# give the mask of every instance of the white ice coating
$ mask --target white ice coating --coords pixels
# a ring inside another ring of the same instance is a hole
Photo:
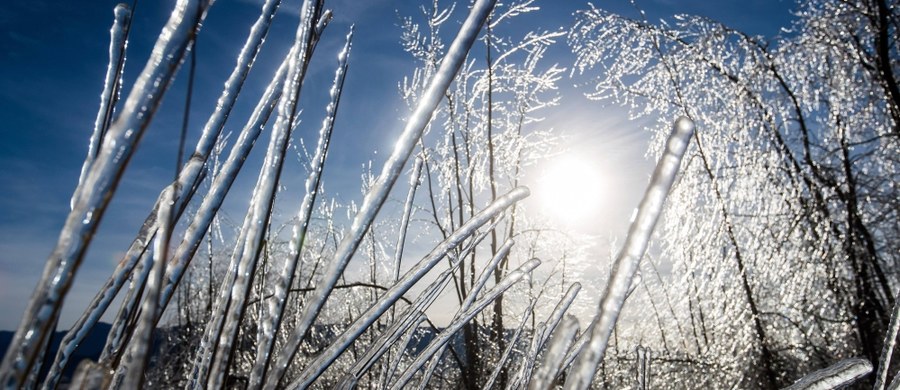
[[[141,262],[137,267],[132,275],[132,282],[129,289],[125,295],[121,304],[118,312],[112,324],[99,359],[99,363],[106,363],[118,361],[123,348],[130,336],[130,325],[134,314],[139,307],[140,296],[144,286],[151,272],[153,263],[154,250],[148,250],[141,258]]]
[[[565,384],[567,390],[588,388],[599,365],[602,360],[611,334],[631,285],[632,279],[638,268],[641,259],[647,247],[656,223],[664,205],[665,200],[678,172],[682,158],[687,149],[694,130],[694,124],[689,118],[681,117],[675,123],[673,131],[667,141],[666,148],[655,169],[635,217],[631,224],[623,248],[616,258],[608,284],[600,302],[599,315],[596,321],[589,326],[590,339],[576,359]]]
[[[452,258],[448,267],[435,278],[404,311],[370,346],[364,355],[357,360],[341,381],[346,384],[354,383],[363,376],[382,355],[389,351],[393,343],[405,332],[416,323],[415,319],[423,313],[439,296],[451,279],[451,275],[457,270],[461,263],[461,259],[465,258],[487,235],[497,224],[493,223],[473,240],[468,243],[467,247],[460,251],[459,255]]]
[[[409,188],[405,202],[403,211],[400,222],[398,241],[395,249],[394,262],[394,279],[395,283],[399,279],[403,252],[409,222],[412,212],[413,202],[417,188],[420,183],[420,176],[424,157],[419,156],[415,161],[410,177]]]
[[[5,388],[15,388],[22,385],[44,339],[50,332],[49,326],[60,307],[82,260],[89,243],[129,161],[132,154],[161,101],[182,60],[193,35],[198,31],[211,1],[193,0],[179,0],[159,36],[146,65],[125,101],[122,111],[103,138],[103,146],[84,180],[77,188],[73,197],[76,201],[65,222],[56,246],[48,259],[42,276],[30,300],[21,322],[0,366],[0,384]]]
[[[342,354],[351,343],[355,340],[426,274],[452,249],[476,233],[477,229],[494,218],[511,205],[527,196],[529,192],[527,188],[519,187],[499,197],[487,207],[474,216],[446,238],[426,255],[386,292],[362,314],[324,351],[312,362],[305,368],[296,381],[291,384],[291,388],[299,387],[303,388],[307,387],[338,357]],[[434,289],[429,289],[422,294],[426,294]]]
[[[537,370],[531,378],[527,388],[530,390],[538,390],[551,388],[554,380],[562,367],[566,352],[573,342],[579,328],[578,320],[573,315],[566,315],[565,318],[553,334],[543,355],[542,360]],[[529,356],[528,359],[534,359],[536,356]]]
[[[320,3],[310,0],[303,3],[296,39],[297,45],[296,55],[291,57],[288,64],[287,77],[278,107],[278,114],[260,173],[250,201],[250,208],[245,217],[243,246],[233,253],[232,264],[237,264],[231,283],[223,283],[212,316],[224,319],[220,331],[212,326],[207,328],[204,339],[209,341],[208,347],[211,352],[198,361],[206,367],[202,368],[195,385],[218,389],[223,387],[239,326],[244,314],[263,241],[267,230],[282,169],[302,84],[313,47],[315,24],[320,14]]]
[[[249,35],[237,58],[235,66],[225,84],[214,111],[205,124],[201,137],[191,157],[179,173],[177,181],[180,185],[177,196],[183,198],[178,202],[175,214],[180,215],[201,178],[202,167],[208,158],[241,91],[242,87],[268,32],[273,17],[281,0],[267,0],[263,7],[260,15],[251,28]],[[85,312],[76,322],[65,336],[49,373],[45,382],[45,388],[54,388],[71,355],[93,326],[97,323],[121,288],[156,231],[156,210],[162,198],[162,193],[153,210],[145,221],[135,240],[110,278],[90,304]],[[119,4],[116,9],[119,16]]]
[[[784,390],[827,390],[841,388],[851,384],[871,372],[873,368],[871,364],[868,360],[857,358],[848,358],[840,361],[826,368],[814,372],[802,378]]]
[[[515,387],[525,387],[528,381],[532,376],[532,371],[534,367],[535,361],[541,350],[547,342],[580,291],[581,287],[580,283],[577,282],[570,285],[566,293],[559,300],[547,320],[543,322],[535,329],[529,349],[525,356],[528,358],[524,360],[515,376],[511,381],[511,385]]]
[[[299,318],[298,324],[278,358],[266,383],[266,387],[273,388],[277,387],[301,343],[305,334],[318,316],[327,299],[385,201],[419,139],[448,87],[455,77],[467,54],[494,5],[497,0],[477,0],[448,50],[440,66],[407,123],[382,171],[366,195],[347,233],[342,240],[323,275],[315,281],[316,289],[310,296]]]
[[[387,388],[390,382],[397,370],[403,354],[407,351],[407,346],[409,346],[413,336],[417,334],[416,330],[421,324],[427,320],[427,317],[422,313],[416,320],[411,330],[406,332],[404,338],[397,347],[397,357],[391,361],[386,373],[382,377],[381,388]]]
[[[887,373],[890,363],[893,351],[895,347],[898,330],[900,330],[900,301],[895,300],[889,326],[886,332],[882,350],[879,361],[875,384],[873,390],[883,390],[887,379]]]
[[[264,311],[258,327],[256,360],[250,373],[249,388],[258,388],[262,386],[267,367],[271,359],[277,332],[281,324],[289,290],[292,284],[297,265],[300,259],[309,224],[320,185],[335,119],[346,74],[351,47],[353,29],[352,26],[346,37],[345,44],[338,56],[338,66],[336,70],[333,85],[330,91],[330,101],[326,109],[326,114],[319,132],[319,137],[314,156],[311,162],[310,173],[305,183],[305,194],[298,212],[291,239],[289,256],[286,260],[275,284],[273,297],[266,300],[268,310]]]
[[[636,378],[636,390],[647,390],[651,388],[650,383],[650,371],[651,349],[638,345],[636,348],[636,371],[637,369]]]
[[[160,298],[160,307],[165,308],[170,300],[188,265],[200,245],[202,240],[250,152],[266,125],[281,95],[281,88],[285,79],[288,58],[286,57],[277,71],[241,132],[219,172],[215,177],[207,194],[203,199],[189,226],[185,231],[182,239],[167,269],[165,280],[166,284]]]
[[[126,389],[138,389],[142,387],[144,372],[151,349],[152,334],[155,327],[155,320],[158,309],[158,297],[163,280],[163,276],[168,253],[168,247],[174,225],[173,210],[175,193],[176,189],[170,186],[162,193],[170,198],[170,202],[161,202],[157,219],[159,223],[159,231],[156,236],[154,244],[153,265],[143,293],[141,308],[142,315],[138,319],[137,325],[127,347],[126,357],[121,361],[117,374],[122,370],[126,374],[122,386]]]
[[[109,61],[104,81],[104,86],[100,96],[100,105],[92,134],[89,142],[87,155],[83,164],[78,181],[79,184],[83,182],[86,175],[97,155],[104,135],[111,119],[114,108],[118,100],[124,66],[128,32],[131,20],[131,11],[127,4],[121,3],[114,7],[114,21],[110,31]],[[76,199],[73,197],[70,202],[70,207],[74,207]]]
[[[458,318],[453,321],[440,333],[435,338],[410,364],[390,389],[397,390],[403,389],[421,367],[439,350],[450,341],[461,328],[504,292],[526,276],[541,263],[538,259],[531,259],[505,277],[492,289],[485,293],[484,297],[474,303],[471,308]]]
[[[489,378],[485,383],[483,388],[487,390],[492,389],[496,380],[500,373],[506,365],[506,363],[519,339],[530,315],[537,301],[536,299],[532,299],[528,307],[523,311],[522,316],[517,327],[512,336],[507,342],[506,348],[502,353],[493,370]]]
[[[458,318],[461,314],[470,308],[494,271],[501,260],[506,258],[514,244],[514,240],[508,239],[498,250],[491,260],[482,270],[477,280],[470,290],[465,299],[458,309],[453,318],[454,319]],[[435,353],[435,358],[431,360],[424,370],[421,385],[426,384],[440,362],[440,358],[446,349],[446,345]]]

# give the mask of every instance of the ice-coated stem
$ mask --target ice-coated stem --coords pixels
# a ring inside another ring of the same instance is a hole
[[[141,307],[142,314],[139,318],[137,326],[131,339],[125,356],[116,373],[123,372],[125,376],[123,386],[127,389],[142,389],[144,373],[150,355],[152,334],[155,327],[155,319],[158,308],[158,297],[163,279],[163,275],[168,254],[169,241],[172,234],[174,197],[175,189],[170,185],[163,194],[170,196],[170,201],[161,203],[157,220],[161,223],[154,244],[153,264],[144,292]]]
[[[316,198],[318,194],[325,162],[330,143],[333,127],[348,66],[353,32],[352,26],[346,37],[345,44],[338,56],[338,64],[330,94],[331,99],[326,109],[326,114],[319,132],[319,137],[314,156],[311,162],[310,173],[305,183],[305,195],[301,203],[290,244],[290,251],[274,287],[274,298],[268,300],[268,310],[263,313],[257,337],[257,353],[255,362],[250,375],[249,388],[255,389],[261,387],[269,364],[272,358],[274,345],[282,320],[287,300],[288,292],[292,284],[298,262],[299,262]]]
[[[144,68],[124,104],[121,114],[112,124],[103,140],[103,146],[82,183],[77,187],[73,196],[76,201],[65,222],[56,245],[47,262],[41,278],[34,291],[18,328],[0,366],[0,385],[6,388],[17,388],[23,383],[45,338],[49,336],[49,324],[59,311],[101,218],[137,145],[160,103],[177,70],[194,35],[199,29],[212,0],[179,0],[162,31]]]
[[[114,21],[110,31],[109,61],[104,81],[104,86],[100,96],[100,105],[92,134],[89,142],[87,155],[80,172],[78,183],[82,183],[97,155],[103,138],[111,120],[114,108],[118,100],[125,60],[128,33],[130,26],[132,13],[127,4],[121,3],[114,6]],[[73,197],[70,202],[70,207],[74,208],[76,199]]]
[[[138,309],[142,294],[153,265],[154,250],[150,250],[145,252],[140,263],[133,274],[131,286],[125,295],[118,311],[115,319],[112,324],[99,359],[100,363],[107,364],[111,366],[115,366],[119,360],[125,344],[131,336],[133,317]]]
[[[403,250],[405,245],[406,237],[409,221],[411,216],[414,197],[420,181],[421,170],[423,165],[423,157],[416,158],[410,177],[409,188],[400,222],[398,239],[395,251],[394,260],[394,279],[395,283],[399,279],[402,259]]]
[[[223,283],[214,315],[224,320],[218,333],[214,327],[209,327],[204,339],[209,341],[211,361],[198,361],[211,368],[200,372],[208,374],[208,384],[206,376],[200,376],[195,384],[215,389],[222,388],[227,374],[239,325],[246,311],[246,305],[266,231],[268,227],[287,148],[290,138],[301,87],[312,52],[316,23],[321,13],[321,1],[308,0],[303,3],[301,11],[301,22],[297,29],[296,41],[299,45],[295,55],[289,61],[287,75],[278,109],[278,114],[264,160],[244,223],[246,233],[243,246],[232,255],[232,263],[237,265],[232,283]]]
[[[191,157],[180,171],[176,182],[180,183],[178,197],[183,199],[179,200],[175,215],[180,215],[202,177],[202,169],[212,150],[220,134],[267,34],[273,17],[281,0],[267,0],[263,6],[261,14],[251,28],[249,35],[237,58],[235,66],[225,84],[214,111],[205,124],[201,137]],[[76,322],[64,338],[47,378],[44,388],[53,388],[58,383],[59,377],[74,350],[107,309],[112,300],[118,293],[128,275],[132,270],[156,231],[156,211],[162,198],[162,194],[150,215],[145,221],[135,240],[110,278],[90,304],[85,312]]]
[[[636,354],[636,390],[647,390],[651,388],[650,383],[650,370],[651,350],[638,345],[635,350]]]
[[[871,372],[873,368],[871,364],[868,360],[857,358],[848,358],[840,361],[826,368],[814,372],[802,378],[784,390],[827,390],[839,388],[853,383]]]
[[[464,258],[486,237],[488,233],[496,227],[497,222],[495,222],[476,238],[470,241],[466,248],[451,260],[449,267],[436,277],[434,281],[420,293],[418,297],[409,305],[399,319],[393,322],[371,345],[364,355],[357,360],[342,380],[341,386],[347,387],[351,383],[355,383],[383,355],[390,350],[392,344],[414,324],[413,320],[422,314],[437,298],[449,282],[451,274],[456,271]]]
[[[492,389],[500,373],[503,369],[520,337],[523,330],[530,316],[537,301],[536,299],[532,299],[529,305],[522,314],[519,324],[507,344],[506,348],[502,353],[500,358],[496,363],[494,368],[489,378],[485,383],[483,389],[488,390]]]
[[[673,131],[667,141],[666,148],[657,165],[628,233],[624,246],[614,262],[612,273],[600,302],[599,317],[589,328],[590,339],[576,359],[565,384],[565,390],[587,389],[603,357],[610,337],[642,257],[647,247],[656,223],[663,209],[665,200],[679,170],[680,164],[694,130],[694,124],[689,118],[681,117],[675,123]]]
[[[464,301],[453,317],[454,319],[458,317],[464,312],[470,308],[501,260],[506,258],[514,244],[514,240],[508,239],[498,250],[489,263],[482,271],[477,280],[470,290]],[[435,354],[435,358],[431,360],[424,370],[422,384],[424,385],[432,375],[438,364],[446,348],[446,344],[442,349]]]
[[[876,376],[876,381],[874,386],[874,390],[883,390],[886,383],[888,373],[887,372],[889,367],[896,341],[898,330],[900,330],[900,301],[895,300],[889,326],[885,335],[881,355],[879,359],[878,368]],[[897,297],[900,298],[900,293]]]
[[[541,323],[535,330],[529,349],[526,356],[532,357],[523,361],[518,372],[511,383],[517,384],[521,387],[527,386],[527,382],[531,377],[535,362],[534,360],[539,354],[541,350],[550,338],[556,328],[580,291],[581,287],[580,283],[575,283],[571,284],[566,292],[557,303],[546,322]]]
[[[527,188],[519,187],[500,197],[465,223],[434,248],[414,266],[395,284],[361,315],[324,351],[312,362],[306,367],[299,377],[290,387],[307,387],[357,338],[441,260],[452,249],[474,234],[479,227],[490,221],[511,205],[527,196],[529,192]]]
[[[320,312],[330,294],[388,196],[408,159],[448,87],[455,77],[484,22],[497,0],[477,0],[441,63],[440,67],[407,123],[381,173],[368,192],[347,233],[342,240],[323,275],[315,282],[316,288],[303,308],[297,326],[281,353],[266,382],[266,387],[273,388],[277,387],[303,339]]]
[[[574,316],[566,315],[565,318],[553,334],[545,351],[541,363],[528,384],[528,390],[534,390],[549,389],[562,367],[566,352],[573,342],[579,328],[578,321]],[[536,358],[532,355],[531,359]]]
[[[492,289],[485,293],[484,297],[476,302],[472,307],[461,316],[452,322],[428,345],[406,369],[392,387],[393,390],[397,390],[402,389],[422,366],[439,350],[450,341],[461,328],[479,313],[513,285],[522,279],[541,263],[536,259],[531,259],[515,270],[511,272]]]

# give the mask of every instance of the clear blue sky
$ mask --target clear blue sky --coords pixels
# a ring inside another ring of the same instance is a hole
[[[16,0],[0,2],[0,149],[0,314],[0,329],[14,329],[63,224],[86,151],[106,67],[110,24],[115,1]],[[343,201],[359,200],[358,182],[361,165],[370,159],[378,170],[407,110],[397,94],[397,83],[413,69],[413,60],[400,49],[398,15],[412,15],[419,1],[339,0],[326,2],[326,7],[335,9],[335,18],[320,47],[305,89],[305,118],[317,127],[333,72],[334,57],[351,22],[357,23],[354,51],[326,175],[326,186]],[[172,176],[186,80],[184,68],[132,161],[80,271],[62,317],[61,326],[70,325],[109,274],[122,251],[127,247],[160,191]],[[650,164],[642,157],[646,140],[640,129],[623,121],[624,112],[586,101],[570,80],[562,80],[563,105],[549,115],[545,125],[570,134],[576,149],[605,158],[597,160],[613,173],[620,196],[610,201],[611,220],[623,220],[632,208],[649,175]],[[188,145],[192,146],[218,95],[248,28],[258,14],[260,0],[218,0],[210,11],[197,44],[198,68]],[[715,2],[704,0],[638,0],[653,20],[681,12],[709,16],[754,34],[770,36],[789,24],[792,0],[730,0]],[[245,118],[294,33],[298,0],[285,0],[233,118]],[[140,0],[133,25],[125,79],[128,86],[142,66],[174,0]],[[520,20],[520,29],[551,29],[572,24],[574,10],[587,7],[585,1],[539,0],[540,12]],[[235,191],[248,191],[259,165],[250,163]],[[549,60],[569,68],[573,59],[562,43]],[[599,7],[634,14],[626,0],[595,3]],[[226,130],[238,131],[241,120],[228,123]],[[289,178],[288,186],[300,187],[299,180]],[[456,19],[461,19],[463,7],[457,7]],[[611,227],[624,233],[624,223]],[[231,204],[240,207],[240,193]],[[231,217],[240,221],[242,213]]]

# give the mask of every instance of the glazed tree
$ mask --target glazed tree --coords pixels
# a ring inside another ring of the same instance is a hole
[[[678,351],[716,365],[732,382],[747,378],[745,385],[768,387],[790,383],[802,373],[848,356],[861,355],[876,363],[895,296],[898,253],[897,197],[898,105],[898,7],[890,1],[814,1],[802,1],[791,32],[769,39],[749,35],[707,18],[680,15],[670,24],[650,24],[642,12],[631,18],[594,8],[581,11],[568,39],[577,57],[576,68],[594,77],[590,99],[617,101],[630,107],[635,115],[661,118],[661,124],[654,129],[652,153],[659,154],[669,118],[684,114],[696,121],[695,148],[686,159],[685,173],[670,197],[662,237],[661,257],[675,266],[672,277],[687,314],[670,318],[685,330]]]

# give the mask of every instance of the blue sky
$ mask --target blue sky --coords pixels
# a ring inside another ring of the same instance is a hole
[[[0,150],[0,314],[0,329],[14,329],[61,228],[86,150],[106,67],[110,24],[115,1],[16,0],[0,2]],[[397,92],[397,83],[414,68],[414,61],[399,47],[399,15],[412,15],[419,0],[326,1],[326,6],[335,10],[335,18],[319,48],[304,90],[304,118],[317,126],[332,77],[335,55],[351,22],[357,23],[353,54],[326,174],[326,189],[343,201],[359,200],[359,168],[369,160],[379,170],[396,134],[400,132],[406,109]],[[70,325],[109,274],[120,253],[127,247],[160,191],[172,177],[185,88],[184,68],[134,157],[76,279],[60,324]],[[563,103],[548,115],[545,124],[570,136],[570,148],[596,157],[595,163],[603,166],[617,195],[608,199],[604,219],[624,222],[601,227],[620,235],[653,166],[643,158],[646,138],[637,124],[627,122],[624,110],[587,101],[569,79],[562,80]],[[197,75],[188,144],[190,148],[213,105],[248,29],[258,14],[259,0],[218,0],[210,11],[197,44]],[[717,2],[702,0],[638,0],[653,20],[680,12],[709,16],[753,34],[772,36],[789,23],[792,0],[728,0]],[[261,55],[249,79],[233,118],[244,118],[283,55],[295,30],[297,0],[285,0]],[[142,67],[174,0],[141,0],[133,23],[125,79],[128,86]],[[574,10],[587,7],[585,1],[539,0],[542,11],[517,20],[516,29],[551,29],[572,24]],[[226,208],[246,206],[241,199],[252,184],[258,164],[249,163]],[[562,41],[547,60],[570,68],[572,59]],[[626,0],[594,3],[599,7],[634,14]],[[237,132],[242,121],[233,119],[225,128]],[[288,179],[287,185],[300,188],[299,179]],[[456,19],[460,19],[463,7],[457,7]],[[236,211],[231,217],[238,220],[244,216]]]

